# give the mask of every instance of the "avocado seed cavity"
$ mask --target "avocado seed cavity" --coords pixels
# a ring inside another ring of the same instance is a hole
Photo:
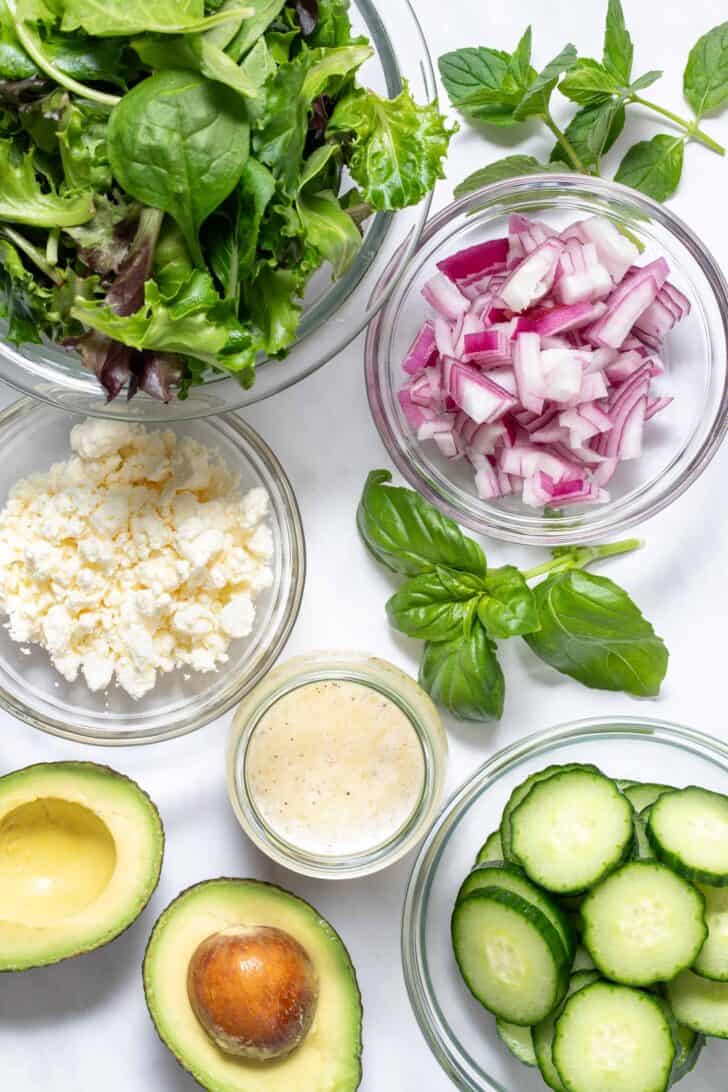
[[[261,1062],[286,1056],[301,1043],[311,1027],[318,999],[318,982],[314,966],[307,952],[291,935],[277,928],[264,926],[236,926],[211,935],[201,942],[191,957],[188,969],[187,986],[190,1003],[202,1027],[221,1050],[236,1057]]]

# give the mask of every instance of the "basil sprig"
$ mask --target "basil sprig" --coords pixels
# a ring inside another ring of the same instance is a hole
[[[723,156],[726,150],[700,127],[701,119],[728,106],[728,21],[704,33],[689,53],[683,80],[684,96],[694,116],[686,119],[643,96],[643,92],[663,76],[660,70],[650,70],[634,78],[634,45],[626,24],[621,0],[608,0],[602,60],[580,56],[570,43],[540,74],[531,65],[532,32],[529,26],[513,53],[484,47],[468,47],[442,55],[439,69],[453,105],[467,120],[509,127],[536,116],[557,140],[545,164],[532,156],[510,155],[476,171],[455,188],[458,197],[495,180],[557,169],[599,175],[602,161],[623,130],[630,106],[653,112],[669,122],[673,130],[636,143],[626,153],[614,177],[662,202],[676,191],[683,169],[685,144],[694,140]],[[553,119],[550,102],[554,88],[579,107],[563,131]]]
[[[381,564],[407,578],[385,606],[391,626],[400,632],[425,642],[419,676],[421,684],[436,701],[459,719],[483,722],[502,717],[506,685],[497,655],[496,641],[521,636],[540,660],[591,688],[622,691],[638,697],[657,696],[667,669],[668,651],[628,594],[610,579],[583,571],[589,563],[631,551],[641,545],[637,539],[600,546],[572,546],[553,549],[551,560],[525,573],[512,564],[490,569],[480,546],[464,535],[458,526],[412,490],[391,485],[391,473],[379,469],[368,476],[357,513],[357,523],[365,544]],[[532,588],[529,582],[544,578]]]

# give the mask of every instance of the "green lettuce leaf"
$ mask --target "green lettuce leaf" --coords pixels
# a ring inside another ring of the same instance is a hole
[[[0,220],[48,228],[73,226],[85,223],[93,217],[95,209],[92,192],[57,192],[54,188],[44,192],[35,173],[33,152],[19,154],[10,140],[0,140]]]
[[[252,11],[244,2],[235,9],[225,10],[205,17],[203,0],[60,0],[62,15],[61,29],[65,31],[81,29],[96,37],[120,37],[143,33],[174,34],[195,32],[226,23],[237,16],[245,19]],[[24,12],[25,19],[32,18]]]

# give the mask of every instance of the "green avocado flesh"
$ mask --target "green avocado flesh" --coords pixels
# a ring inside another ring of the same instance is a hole
[[[108,768],[90,763],[65,762],[35,765],[0,777],[0,971],[16,971],[57,962],[103,945],[122,933],[142,912],[156,886],[160,873],[164,844],[163,828],[156,808],[136,783]]]
[[[153,930],[144,960],[143,975],[148,1009],[161,1038],[183,1067],[209,1092],[354,1092],[361,1080],[361,1001],[355,973],[346,949],[337,933],[308,903],[278,887],[253,880],[219,879],[202,883],[183,892],[161,915]],[[261,1063],[237,1058],[222,1052],[206,1034],[192,1010],[187,993],[187,972],[190,959],[200,943],[212,934],[239,925],[275,927],[288,933],[304,947],[315,967],[319,982],[319,998],[313,1023],[303,1042],[286,1057]]]

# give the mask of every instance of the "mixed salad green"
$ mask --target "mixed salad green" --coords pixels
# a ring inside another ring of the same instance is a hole
[[[129,397],[139,389],[162,399],[184,394],[211,369],[231,373],[246,387],[253,383],[258,354],[283,355],[296,337],[303,294],[311,274],[328,262],[336,278],[348,268],[361,243],[361,224],[373,211],[397,209],[420,201],[440,176],[451,133],[434,104],[416,105],[407,86],[391,101],[357,85],[357,70],[374,52],[366,39],[353,34],[345,0],[0,0],[0,308],[11,343],[51,340],[76,347],[111,399],[125,388]]]

